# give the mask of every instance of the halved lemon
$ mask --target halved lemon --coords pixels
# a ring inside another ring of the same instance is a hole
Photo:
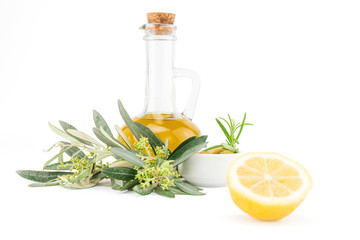
[[[286,157],[276,153],[247,153],[240,156],[233,161],[229,167],[227,174],[228,185],[232,199],[237,206],[252,217],[263,220],[278,220],[288,215],[297,208],[304,199],[312,186],[312,180],[305,168],[298,163]]]

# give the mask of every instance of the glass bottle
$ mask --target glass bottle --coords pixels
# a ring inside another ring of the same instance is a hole
[[[200,80],[198,76],[195,72],[189,70],[174,68],[174,58],[176,37],[175,34],[176,28],[173,24],[155,23],[149,23],[143,27],[145,31],[144,39],[146,46],[146,65],[147,63],[145,94],[145,103],[143,112],[132,120],[141,123],[149,128],[164,142],[168,138],[169,148],[172,151],[183,141],[192,136],[200,135],[200,130],[191,120],[193,116],[199,92],[200,84]],[[177,111],[175,103],[175,87],[174,83],[175,79],[180,77],[184,77],[192,79],[192,87],[190,97],[184,110],[181,114]],[[129,139],[132,144],[137,140],[125,125],[122,130]]]

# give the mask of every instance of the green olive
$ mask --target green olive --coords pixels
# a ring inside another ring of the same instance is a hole
[[[211,154],[218,154],[223,151],[224,151],[224,148],[223,147],[219,147],[217,148],[212,149],[206,152],[209,152]]]
[[[220,154],[233,154],[233,152],[228,150],[225,150],[219,153]]]

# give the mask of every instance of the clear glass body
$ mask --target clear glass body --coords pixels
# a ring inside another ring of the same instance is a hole
[[[176,42],[175,31],[176,27],[172,25],[160,24],[148,24],[145,29],[146,59],[146,77],[144,110],[141,114],[133,118],[134,121],[141,123],[149,128],[164,142],[168,138],[169,148],[172,152],[181,142],[192,136],[200,134],[200,130],[191,120],[195,107],[200,85],[199,79],[196,73],[188,70],[174,68],[175,40]],[[175,101],[175,86],[174,82],[176,77],[187,77],[193,79],[193,86],[190,98],[185,109],[181,114],[177,112]],[[122,130],[129,139],[133,144],[136,140],[128,128],[125,125]],[[171,31],[160,31],[159,29],[169,29]]]

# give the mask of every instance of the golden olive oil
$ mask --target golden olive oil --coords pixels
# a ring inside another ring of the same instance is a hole
[[[171,151],[175,150],[177,146],[190,137],[200,135],[200,130],[192,121],[185,117],[175,117],[170,114],[148,114],[142,117],[136,117],[132,120],[138,122],[152,130],[155,135],[165,142],[165,139],[168,139],[168,146]],[[137,141],[127,126],[123,126],[122,130],[129,140],[131,144]],[[120,136],[119,140],[123,142]]]

